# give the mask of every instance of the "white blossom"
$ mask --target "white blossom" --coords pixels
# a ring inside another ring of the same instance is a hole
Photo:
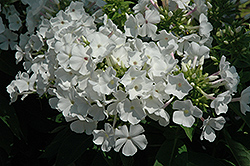
[[[230,91],[226,91],[220,94],[211,102],[210,106],[211,108],[215,108],[215,111],[217,115],[221,114],[222,113],[226,113],[228,109],[227,103],[228,104],[231,100],[232,98],[231,93]]]
[[[145,131],[144,130],[142,126],[138,124],[139,125],[130,125],[129,132],[126,125],[122,126],[115,130],[115,136],[119,138],[115,141],[115,146],[114,150],[118,152],[122,147],[122,153],[126,156],[132,156],[137,152],[137,148],[141,149],[139,150],[144,150],[146,147],[148,143],[144,134],[141,134]]]
[[[93,142],[97,145],[102,145],[101,147],[102,151],[106,152],[110,151],[113,146],[114,148],[115,142],[114,133],[115,133],[113,128],[109,123],[105,123],[104,127],[104,131],[103,129],[99,130],[93,130],[93,137],[94,135]]]
[[[166,79],[167,83],[165,91],[168,94],[173,94],[173,95],[178,97],[178,99],[181,99],[188,94],[189,91],[193,89],[193,88],[184,77],[184,74],[182,73],[179,74],[175,76],[171,75],[168,75]]]
[[[202,132],[201,136],[200,137],[201,140],[205,139],[204,138],[210,142],[213,142],[215,140],[216,136],[215,131],[213,130],[217,130],[217,131],[221,130],[226,122],[226,119],[225,121],[224,117],[221,116],[216,118],[211,118],[209,117],[203,121]]]
[[[178,100],[173,103],[173,109],[178,109],[178,111],[174,111],[173,116],[173,122],[180,124],[186,127],[192,127],[195,121],[195,118],[193,117],[200,118],[202,117],[202,111],[197,107],[192,104],[191,100],[179,101]]]

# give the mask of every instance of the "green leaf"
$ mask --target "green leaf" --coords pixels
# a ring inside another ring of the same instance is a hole
[[[12,150],[11,144],[13,144],[13,135],[11,131],[1,119],[0,121],[0,147],[4,149],[9,155],[11,151],[11,148]]]
[[[244,72],[243,73],[241,77],[240,76],[241,83],[245,83],[249,81],[250,81],[250,77],[246,77],[250,75],[250,71],[246,71]]]
[[[163,165],[162,165],[157,159],[154,164],[154,166],[165,166]]]
[[[233,102],[235,103],[229,103],[229,107],[239,116],[242,118],[242,119],[248,126],[250,129],[250,113],[247,112],[246,115],[244,115],[241,113],[239,103]]]
[[[182,135],[182,132],[179,127],[175,129],[175,133],[173,135],[176,137],[173,139],[167,139],[162,145],[157,153],[156,158],[157,161],[164,165],[171,166],[174,159],[178,153],[179,148],[181,148],[180,151],[181,152],[182,147],[183,149],[184,143],[179,139]]]
[[[50,144],[46,147],[45,152],[38,158],[44,158],[51,159],[56,156],[59,150],[59,149],[66,137],[70,135],[70,131],[69,127],[67,127],[65,128],[59,132]]]
[[[19,138],[20,140],[22,134],[21,129],[19,123],[19,121],[15,112],[15,110],[13,106],[11,105],[9,105],[9,101],[4,97],[1,94],[0,96],[0,119],[2,119],[4,123],[8,126],[15,136]]]
[[[190,152],[188,154],[188,158],[190,165],[194,165],[201,166],[199,165],[206,166],[225,166],[224,164],[217,159],[209,155],[204,153]]]
[[[237,162],[240,166],[250,166],[250,153],[248,149],[247,149],[241,144],[233,140],[229,134],[225,129],[224,132],[225,138],[229,148],[231,151]]]
[[[91,146],[92,146],[92,136],[89,136],[84,133],[81,134],[75,133],[71,131],[71,134],[67,137],[66,137],[62,143],[62,145],[60,146],[56,160],[56,166],[66,166],[72,163],[76,160]]]
[[[194,133],[195,127],[187,128],[189,127],[181,126],[184,130],[187,136],[190,140],[192,142],[193,135]]]

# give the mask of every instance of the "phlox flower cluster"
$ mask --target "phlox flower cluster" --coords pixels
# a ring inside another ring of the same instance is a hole
[[[62,113],[66,120],[70,125],[71,130],[77,133],[84,133],[94,136],[93,143],[101,145],[101,149],[106,152],[111,150],[120,151],[127,156],[135,155],[137,149],[144,150],[148,144],[143,127],[140,122],[148,118],[156,121],[162,126],[166,127],[172,121],[176,124],[191,128],[198,119],[203,121],[201,140],[202,138],[213,142],[216,136],[214,130],[221,130],[226,122],[225,118],[219,114],[227,113],[227,105],[236,91],[239,77],[234,67],[222,57],[220,65],[220,71],[208,77],[204,77],[203,83],[212,90],[222,86],[227,90],[216,97],[206,94],[199,86],[198,74],[202,72],[203,61],[210,58],[209,54],[211,43],[210,31],[214,28],[208,21],[206,14],[207,6],[204,0],[197,0],[190,6],[188,0],[172,0],[170,10],[185,10],[198,19],[200,24],[196,33],[184,36],[178,36],[165,30],[157,31],[157,25],[161,20],[160,10],[156,2],[147,0],[140,0],[134,7],[135,14],[128,15],[124,26],[125,32],[121,31],[101,10],[93,10],[91,14],[85,11],[87,2],[72,1],[66,9],[58,11],[55,17],[47,18],[43,17],[41,22],[37,28],[37,32],[31,35],[25,44],[17,46],[16,59],[17,63],[23,61],[25,72],[19,72],[16,77],[7,88],[11,98],[11,103],[16,101],[19,95],[24,99],[28,94],[36,93],[42,96],[46,94],[50,96],[49,101],[50,106]],[[215,109],[216,114],[221,116],[204,119],[202,110],[197,103],[193,103],[190,95],[195,88],[209,100],[212,100],[210,107]],[[244,103],[249,102],[249,95],[244,92],[240,100],[245,112],[250,111]],[[103,6],[102,1],[95,1],[94,5]],[[174,111],[172,115],[168,112],[168,108]],[[103,129],[97,128],[98,124],[103,125]],[[149,37],[151,41],[147,42]]]

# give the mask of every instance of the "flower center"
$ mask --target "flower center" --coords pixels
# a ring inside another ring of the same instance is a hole
[[[110,83],[112,85],[116,82],[113,80],[111,80]]]
[[[183,85],[180,83],[177,84],[179,88],[180,87]]]

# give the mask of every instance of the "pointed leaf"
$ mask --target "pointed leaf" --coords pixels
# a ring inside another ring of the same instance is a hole
[[[192,143],[192,138],[194,133],[195,127],[191,127],[189,128],[181,125],[181,126],[184,130],[187,136],[190,140]]]
[[[229,103],[229,107],[239,116],[242,118],[242,119],[248,126],[250,129],[250,113],[247,112],[246,115],[244,115],[241,113],[239,103],[233,102],[235,103]]]
[[[234,141],[226,130],[224,130],[224,133],[226,141],[229,147],[229,148],[234,156],[236,160],[240,166],[250,166],[250,153],[248,149],[243,146],[243,145],[238,142]]]
[[[87,149],[88,148],[93,145],[92,142],[92,136],[89,136],[84,133],[80,134],[72,132],[71,133],[67,138],[66,137],[59,149],[59,151],[56,160],[56,166],[66,166],[72,163],[80,157]]]
[[[11,145],[12,143],[13,145],[13,135],[11,131],[1,119],[0,121],[0,148],[3,148],[6,152],[7,153],[9,154],[10,153],[12,148]],[[1,161],[0,164],[1,166]]]
[[[9,105],[9,101],[4,97],[1,94],[0,96],[0,119],[2,119],[4,123],[8,126],[15,136],[19,138],[20,140],[22,134],[21,129],[19,123],[19,121],[15,112],[15,110],[13,106],[11,105]]]

